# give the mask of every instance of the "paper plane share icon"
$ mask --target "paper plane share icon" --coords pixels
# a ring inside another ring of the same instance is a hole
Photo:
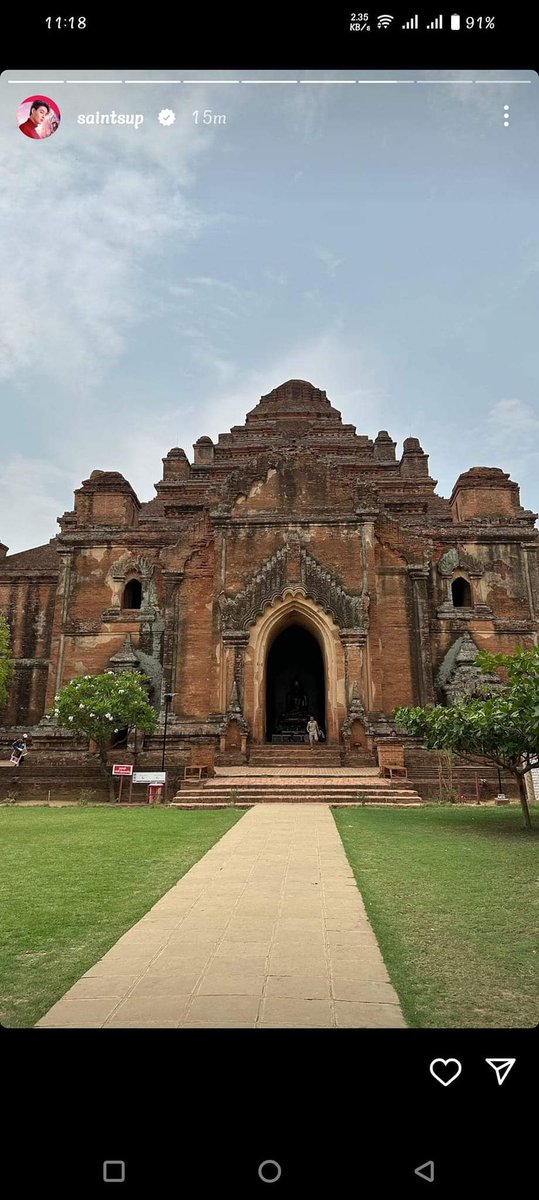
[[[501,1086],[517,1060],[513,1058],[500,1059],[488,1058],[485,1059],[486,1063],[492,1067],[496,1074],[498,1085]]]

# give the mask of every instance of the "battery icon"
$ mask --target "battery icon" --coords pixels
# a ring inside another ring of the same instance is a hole
[[[460,14],[452,14],[450,20],[450,24],[451,30],[460,30]]]

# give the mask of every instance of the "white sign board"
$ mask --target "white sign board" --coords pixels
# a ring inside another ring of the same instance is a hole
[[[166,772],[152,771],[148,771],[146,772],[134,772],[133,777],[133,783],[144,783],[150,785],[158,785],[166,783]]]

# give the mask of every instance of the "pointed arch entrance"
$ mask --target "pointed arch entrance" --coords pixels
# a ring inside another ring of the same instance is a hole
[[[266,741],[268,726],[267,706],[268,696],[267,668],[272,647],[282,632],[289,628],[300,628],[313,638],[321,658],[323,675],[320,721],[325,731],[327,744],[339,744],[341,726],[347,713],[344,654],[339,628],[330,615],[319,605],[298,589],[288,590],[269,605],[250,628],[245,655],[244,713],[250,725],[252,741],[259,744]]]
[[[307,722],[311,713],[326,733],[326,693],[324,663],[321,648],[315,636],[304,625],[292,624],[277,632],[269,648],[266,666],[266,723],[265,736],[268,743],[286,737],[304,740]]]

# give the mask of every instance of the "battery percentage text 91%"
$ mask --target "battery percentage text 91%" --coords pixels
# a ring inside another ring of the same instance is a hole
[[[472,16],[466,16],[466,28],[470,30],[476,28],[480,30],[484,29],[487,30],[494,30],[495,26],[495,20],[493,16],[480,16],[476,17]]]

